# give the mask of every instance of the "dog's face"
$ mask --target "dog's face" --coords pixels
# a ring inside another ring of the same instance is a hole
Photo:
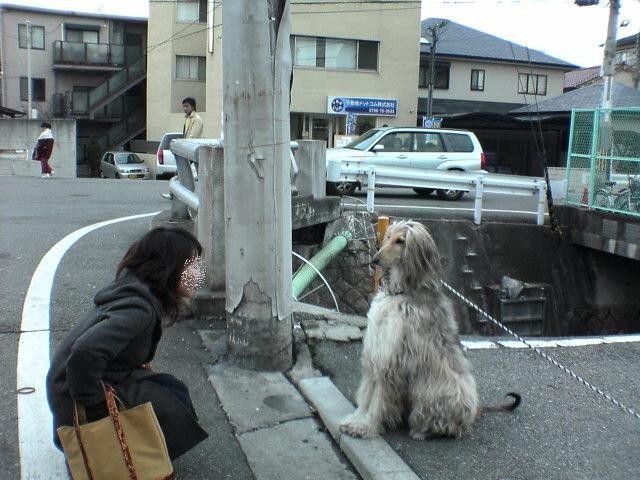
[[[434,241],[428,231],[422,224],[412,221],[394,222],[388,229],[383,242],[379,250],[373,258],[372,263],[379,266],[388,275],[396,277],[395,281],[401,289],[415,288],[424,283],[436,281],[440,278],[441,267],[440,258]]]

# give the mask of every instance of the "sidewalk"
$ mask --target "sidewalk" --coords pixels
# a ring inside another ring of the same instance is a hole
[[[296,304],[294,318],[305,329],[305,336],[298,330],[296,349],[299,362],[289,376],[298,386],[298,392],[281,374],[249,372],[221,362],[208,367],[209,376],[256,478],[273,479],[355,478],[376,479],[546,479],[635,479],[640,468],[640,458],[633,454],[640,439],[640,421],[582,385],[532,351],[513,342],[504,343],[509,347],[479,339],[463,338],[477,380],[483,404],[500,404],[506,391],[521,392],[524,402],[514,414],[491,414],[480,419],[470,435],[461,439],[411,440],[403,428],[374,440],[355,439],[339,433],[338,424],[351,410],[360,377],[361,333],[367,319]],[[637,391],[640,386],[640,375],[636,366],[640,348],[638,336],[612,337],[598,345],[547,347],[545,352],[605,390],[628,407],[638,409]],[[215,359],[224,360],[224,330],[198,332]],[[570,344],[565,340],[546,340],[547,345]],[[303,349],[309,343],[310,353]],[[591,339],[586,344],[602,340]]]

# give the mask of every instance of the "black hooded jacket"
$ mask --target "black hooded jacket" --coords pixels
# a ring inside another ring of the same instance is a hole
[[[94,298],[95,307],[65,337],[55,351],[47,378],[47,398],[54,417],[54,430],[63,425],[72,425],[74,401],[87,407],[99,405],[104,401],[102,381],[112,384],[128,408],[151,401],[166,439],[170,455],[174,459],[208,436],[199,425],[192,405],[186,406],[167,389],[162,388],[153,377],[169,375],[155,372],[142,368],[142,364],[152,362],[162,333],[162,320],[164,312],[161,304],[147,285],[139,281],[132,273],[125,271],[115,282],[98,292]],[[59,447],[59,441],[54,431],[54,442]],[[171,376],[173,382],[181,382]]]

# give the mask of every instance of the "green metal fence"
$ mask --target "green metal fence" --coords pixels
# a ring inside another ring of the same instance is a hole
[[[585,206],[592,208],[640,216],[640,108],[606,110],[602,109],[573,110],[572,114],[567,165],[567,188],[566,203]]]

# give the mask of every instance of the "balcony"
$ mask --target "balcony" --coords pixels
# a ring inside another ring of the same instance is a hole
[[[141,47],[125,47],[125,45],[115,44],[91,43],[59,41],[53,41],[53,68],[57,70],[84,70],[107,71],[116,71],[120,69],[125,65],[134,61],[142,56]]]
[[[52,102],[52,109],[51,113],[54,118],[90,119],[89,106],[89,92],[68,92],[65,94],[59,93],[53,95]],[[93,112],[93,119],[107,123],[112,122],[114,123],[119,122],[133,113],[144,108],[144,98],[135,96],[122,96],[113,99],[111,102]]]

